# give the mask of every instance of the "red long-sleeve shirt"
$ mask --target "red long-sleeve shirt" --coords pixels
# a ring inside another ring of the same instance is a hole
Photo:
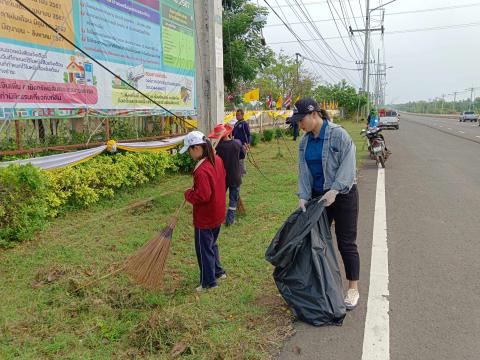
[[[219,226],[225,221],[226,197],[226,186],[225,179],[226,175],[222,159],[216,155],[215,158],[215,168],[208,159],[204,159],[196,168],[193,173],[194,179],[194,183],[193,188],[185,191],[184,195],[186,200],[193,205],[193,223],[195,227],[203,229],[211,229]]]

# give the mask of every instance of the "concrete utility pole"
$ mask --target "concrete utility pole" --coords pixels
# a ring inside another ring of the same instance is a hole
[[[453,111],[456,112],[457,110],[456,102],[457,94],[459,94],[463,92],[461,91],[457,91],[449,94],[446,95],[448,96],[453,95]]]
[[[196,35],[196,99],[198,119],[198,129],[207,135],[216,124],[223,122],[225,114],[224,109],[224,89],[223,66],[222,2],[220,0],[194,0],[194,4]]]
[[[471,87],[473,88],[468,89],[471,91],[471,95],[470,100],[471,98],[469,109],[471,112],[473,105],[473,93],[475,88]]]
[[[380,73],[380,49],[378,49],[377,62],[377,73],[376,77],[375,96],[375,103],[377,110],[379,106],[379,99],[380,91],[379,87]]]
[[[365,31],[364,56],[363,65],[364,63],[363,71],[362,84],[362,88],[365,93],[366,90],[368,95],[367,85],[369,69],[369,44],[370,22],[370,14],[369,5],[370,1],[368,0],[366,2],[366,24]],[[368,102],[367,104],[367,115],[368,113]]]
[[[369,112],[369,96],[370,98],[369,89],[369,74],[370,70],[369,66],[370,62],[369,60],[370,42],[370,32],[375,31],[380,31],[384,34],[384,29],[383,24],[380,28],[372,29],[370,27],[370,23],[371,13],[376,10],[381,8],[397,0],[392,0],[383,4],[372,9],[369,8],[370,2],[371,1],[367,0],[366,3],[366,16],[365,29],[361,29],[353,30],[350,26],[350,33],[353,35],[354,32],[365,32],[364,56],[363,65],[364,65],[363,70],[362,88],[364,93],[366,93],[367,97],[367,107],[366,105],[367,116]]]
[[[453,104],[453,108],[455,112],[456,110],[456,98],[457,94],[461,93],[459,92],[453,92],[454,97]]]

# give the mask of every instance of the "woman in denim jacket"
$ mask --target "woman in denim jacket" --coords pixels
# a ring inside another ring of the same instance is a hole
[[[356,183],[356,169],[355,146],[349,134],[340,126],[322,119],[320,112],[320,108],[314,99],[304,98],[296,102],[293,115],[290,121],[297,121],[301,129],[306,132],[299,143],[299,177],[298,182],[299,194],[299,206],[304,212],[306,203],[313,198],[318,198],[325,203],[330,224],[335,220],[335,230],[338,248],[342,257],[349,286],[345,299],[346,309],[352,309],[356,307],[359,298],[358,285],[360,261],[356,243],[358,210],[358,193]]]

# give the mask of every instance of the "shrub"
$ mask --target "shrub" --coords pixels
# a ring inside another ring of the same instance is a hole
[[[258,133],[251,133],[251,140],[250,145],[253,147],[257,146],[260,140],[260,134]]]
[[[188,153],[180,154],[181,153],[176,153],[176,154],[172,156],[172,160],[173,164],[177,169],[179,172],[187,174],[192,172],[195,166],[195,162]]]
[[[12,165],[8,167],[0,170],[0,246],[4,247],[9,246],[15,241],[22,241],[31,238],[37,230],[41,229],[45,225],[48,211],[47,197],[48,189],[46,180],[41,171],[31,165],[19,166],[21,165]]]
[[[46,172],[55,194],[49,194],[57,198],[55,202],[64,205],[76,207],[83,207],[91,205],[103,197],[113,197],[116,190],[126,187],[131,187],[144,184],[161,176],[167,171],[176,169],[169,154],[163,153],[120,153],[113,155],[105,155],[99,156],[79,166],[65,168],[51,172]]]
[[[280,128],[275,128],[275,139],[276,139],[280,138],[284,136],[284,130]]]
[[[269,142],[273,139],[273,135],[274,135],[273,129],[265,129],[263,132],[263,139],[265,142]]]
[[[118,153],[114,155],[100,155],[82,164],[51,171],[42,171],[30,165],[12,165],[0,171],[0,246],[9,246],[12,241],[20,241],[32,238],[35,232],[43,226],[49,217],[53,217],[69,208],[79,208],[91,205],[106,197],[112,197],[119,189],[141,185],[156,179],[168,171],[177,171],[177,167],[168,153]]]

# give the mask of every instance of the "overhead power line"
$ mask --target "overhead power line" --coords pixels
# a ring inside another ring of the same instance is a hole
[[[316,60],[311,59],[300,54],[301,57],[312,62],[326,66],[340,69],[352,71],[360,71],[361,69],[356,68],[352,68],[342,67],[334,65],[321,62],[320,62]]]
[[[290,25],[286,15],[281,8],[279,9],[285,19],[282,18],[275,9],[273,9],[271,5],[265,0],[264,2],[268,5],[273,12],[282,22],[298,41],[302,49],[313,57],[318,57],[314,51],[304,42],[301,41],[299,36],[294,32]],[[319,67],[324,70],[324,74],[333,82],[335,82],[334,77],[339,77],[339,74],[334,71],[334,70],[327,67],[323,67]],[[316,43],[320,50],[324,52],[327,56],[328,55],[325,51],[320,45],[319,43]],[[304,25],[308,33],[309,29]],[[276,0],[275,1],[278,6],[278,1]],[[310,35],[313,35],[310,33],[309,31]]]
[[[475,7],[480,6],[480,3],[473,3],[471,4],[459,5],[442,7],[432,8],[413,10],[398,12],[390,13],[386,13],[385,16],[389,16],[402,15],[422,13],[428,12],[439,11],[451,10],[471,7]],[[314,20],[313,23],[326,22],[331,22],[335,21],[331,18],[325,18],[327,19]],[[266,28],[271,27],[276,27],[284,25],[277,22],[277,24],[268,24],[265,26]],[[362,16],[357,16],[346,18],[349,19],[364,19],[363,13]],[[304,22],[291,22],[290,25],[299,25]],[[309,3],[305,5],[310,5],[315,3]]]
[[[473,23],[457,24],[453,25],[449,25],[434,27],[421,28],[390,31],[385,31],[384,34],[388,35],[408,33],[428,31],[432,31],[448,29],[456,29],[480,26],[480,22],[475,22]],[[270,45],[284,44],[296,42],[297,41],[283,41],[279,42],[269,42]],[[326,37],[323,39],[327,40],[340,39],[341,37],[338,36],[334,37]],[[315,41],[319,39],[303,39],[301,40],[306,42],[310,41]],[[341,38],[347,38],[346,36]]]
[[[335,26],[340,37],[345,48],[349,54],[352,58],[353,59],[355,59],[356,58],[352,55],[351,54],[348,48],[343,39],[343,37],[341,37],[341,33],[334,15],[332,9],[333,6],[336,12],[337,11],[336,9],[333,5],[333,3],[331,6],[330,2],[327,2],[329,9],[330,12],[334,21]],[[355,54],[355,49],[352,44],[352,47]],[[338,15],[340,19],[340,17],[337,12],[337,16]],[[346,29],[346,24],[344,24],[344,25]],[[348,30],[347,31],[348,33]]]
[[[324,39],[324,38],[321,34],[317,26],[313,23],[313,19],[307,9],[304,3],[300,0],[300,1],[303,6],[303,7],[299,4],[297,0],[294,0],[297,4],[302,12],[308,20],[308,22],[316,33],[317,33],[320,38]],[[334,57],[333,59],[336,61],[335,55],[339,57],[343,60],[345,61],[349,61],[336,52],[326,41],[323,41],[324,43],[327,47]]]
[[[272,11],[280,20],[289,31],[297,40],[300,45],[308,54],[314,58],[319,58],[318,63],[320,59],[317,54],[308,47],[308,46],[293,30],[286,19],[284,20],[278,13],[270,4],[267,0],[263,0]],[[340,78],[345,78],[349,79],[348,75],[345,73],[341,75],[332,71],[336,68],[324,67],[325,74],[330,78],[332,82],[336,82],[335,81],[330,73],[332,73],[334,77]],[[319,43],[317,43],[320,49],[324,52],[327,57],[332,55],[325,52],[324,48],[321,48]],[[316,41],[323,41],[321,37]],[[291,9],[295,12],[296,14],[295,9]],[[318,64],[322,67],[324,65]],[[350,78],[349,81],[353,83]],[[282,9],[279,10],[283,13]],[[283,14],[285,17],[286,18],[285,14]],[[335,57],[332,58],[335,59]]]
[[[293,30],[290,25],[290,23],[287,18],[287,17],[282,8],[279,9],[283,16],[283,18],[279,15],[267,1],[264,1],[270,8],[274,13],[294,36],[297,39],[300,46],[303,50],[314,57],[316,57],[316,54],[306,43],[299,40],[300,38]],[[331,69],[322,67],[322,70],[324,70],[326,76],[328,76],[333,83],[335,77],[339,75]],[[325,51],[320,45],[319,43],[315,43],[321,51],[323,51],[326,56],[329,55]],[[303,25],[309,34],[314,37],[309,30],[305,24]],[[277,0],[274,0],[277,5],[279,5]],[[292,9],[294,13],[296,9]]]

